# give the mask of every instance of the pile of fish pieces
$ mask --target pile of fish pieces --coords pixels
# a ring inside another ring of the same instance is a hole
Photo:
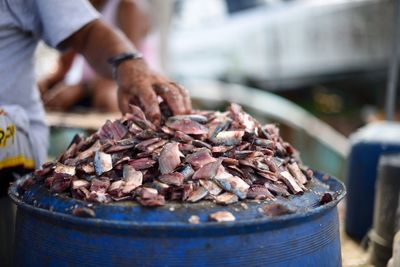
[[[298,154],[292,146],[281,138],[277,126],[273,124],[261,125],[237,104],[231,104],[225,112],[205,111],[193,111],[194,114],[164,117],[160,126],[156,126],[146,118],[141,109],[131,105],[131,112],[114,122],[108,121],[95,133],[85,139],[76,135],[68,149],[54,162],[45,163],[42,169],[35,172],[34,179],[44,183],[53,193],[64,193],[72,197],[88,201],[102,203],[127,200],[135,200],[144,206],[157,206],[164,205],[166,201],[197,202],[201,200],[211,200],[224,205],[231,204],[243,199],[272,200],[278,195],[285,196],[300,194],[306,190],[306,185],[313,175],[311,170],[300,169]]]

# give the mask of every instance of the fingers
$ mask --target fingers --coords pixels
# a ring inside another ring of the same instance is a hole
[[[156,94],[150,85],[147,87],[143,88],[138,95],[138,97],[142,107],[144,107],[144,111],[146,115],[146,117],[154,123],[154,124],[159,125],[159,124],[161,120],[161,114]]]
[[[118,92],[118,101],[120,110],[124,114],[130,112],[129,104],[134,104],[139,106],[143,108],[147,119],[151,120],[154,124],[158,125],[161,119],[161,115],[160,110],[157,99],[157,96],[153,90],[150,86],[143,86],[137,91],[132,88],[127,90],[123,90],[119,89]]]
[[[154,86],[156,92],[167,104],[174,115],[183,114],[187,113],[187,104],[185,101],[184,96],[179,88],[173,84],[158,84]]]
[[[121,89],[118,89],[118,102],[119,108],[123,115],[129,112],[129,105],[131,101],[130,100],[131,96],[129,94],[125,94]]]
[[[187,89],[186,89],[182,86],[174,82],[170,82],[171,84],[177,88],[180,92],[181,96],[182,96],[185,109],[185,114],[191,113],[192,107],[189,93]]]

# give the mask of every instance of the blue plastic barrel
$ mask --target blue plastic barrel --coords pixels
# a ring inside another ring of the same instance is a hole
[[[298,197],[280,198],[276,201],[284,204],[296,213],[271,218],[261,214],[259,208],[266,203],[247,202],[247,207],[239,203],[224,207],[208,202],[193,204],[168,204],[164,207],[156,208],[145,208],[133,203],[93,206],[96,218],[82,218],[71,215],[71,209],[77,206],[88,205],[82,201],[50,195],[43,187],[34,187],[20,195],[14,185],[10,190],[10,195],[18,205],[16,231],[15,266],[186,266],[241,266],[320,267],[341,266],[341,259],[338,216],[336,205],[343,197],[345,193],[344,185],[333,177],[324,176],[324,184],[318,181],[314,182],[313,189]],[[234,215],[237,221],[223,223],[207,222],[208,215],[218,210],[230,210]],[[328,190],[338,193],[336,200],[324,205],[319,204],[320,195]],[[196,225],[187,223],[190,215],[199,215],[201,223]],[[321,180],[323,175],[317,174]]]
[[[351,147],[348,164],[346,180],[347,195],[346,200],[346,205],[345,230],[348,235],[356,239],[360,240],[365,237],[368,231],[372,226],[373,211],[375,195],[375,186],[377,174],[377,167],[380,155],[384,153],[400,152],[400,123],[381,122],[368,125],[360,129],[350,137]]]

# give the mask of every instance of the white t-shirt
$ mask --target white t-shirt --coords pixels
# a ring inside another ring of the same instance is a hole
[[[44,111],[36,84],[34,73],[34,52],[38,43],[42,39],[50,46],[56,48],[63,41],[85,25],[99,17],[97,11],[85,0],[0,0],[0,106],[7,110],[7,106],[18,106],[23,108],[29,121],[26,131],[28,132],[38,163],[42,162],[46,159],[48,131],[44,121]],[[19,114],[11,114],[16,118]]]

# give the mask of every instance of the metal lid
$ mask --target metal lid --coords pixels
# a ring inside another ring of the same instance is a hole
[[[394,122],[383,121],[379,122],[371,123],[357,130],[355,133],[350,136],[350,140],[351,144],[355,144],[359,143],[370,142],[386,144],[400,144],[400,138],[399,140],[400,132],[400,123]]]

